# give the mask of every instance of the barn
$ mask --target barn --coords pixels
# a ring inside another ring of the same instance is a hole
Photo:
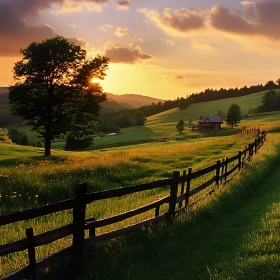
[[[198,123],[197,125],[193,125],[193,130],[205,130],[203,131],[217,130],[221,129],[221,125],[223,122],[221,117],[219,116],[201,116],[198,121]]]

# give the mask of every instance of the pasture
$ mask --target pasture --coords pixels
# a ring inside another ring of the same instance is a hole
[[[181,135],[176,130],[176,125],[179,120],[182,119],[188,124],[188,119],[192,119],[194,123],[196,122],[201,115],[215,115],[218,110],[222,110],[225,114],[232,103],[237,103],[241,108],[242,114],[248,113],[249,107],[254,108],[258,107],[261,103],[263,92],[253,94],[240,97],[224,99],[213,101],[193,104],[188,108],[182,111],[176,108],[152,116],[147,118],[146,126],[140,127],[133,127],[122,129],[116,136],[95,137],[93,146],[105,146],[109,144],[123,142],[135,141],[160,138],[165,137],[172,137],[199,134],[207,136],[209,133],[193,131],[187,126]],[[39,140],[37,133],[29,130],[25,125],[21,125],[17,126],[10,126],[10,128],[16,128],[21,132],[26,133],[31,144],[37,144]],[[243,119],[239,127],[233,130],[225,125],[222,125],[222,130],[218,132],[222,135],[235,133],[244,127],[247,126],[251,119]],[[53,149],[64,149],[65,144],[65,140],[61,139],[56,139],[52,145]]]
[[[1,199],[0,214],[5,214],[42,205],[72,197],[72,184],[85,181],[89,184],[90,191],[94,191],[108,189],[161,179],[170,176],[173,170],[181,171],[191,166],[195,170],[205,167],[219,159],[236,154],[236,152],[243,149],[253,139],[254,135],[241,136],[232,136],[175,142],[148,144],[131,147],[109,149],[104,151],[70,152],[55,150],[52,157],[46,161],[42,156],[42,148],[23,147],[10,144],[1,144],[0,149],[1,156],[0,167],[0,194]],[[121,237],[115,241],[109,242],[107,246],[100,247],[97,261],[100,265],[97,274],[99,279],[140,279],[142,269],[146,275],[157,272],[155,261],[150,266],[142,263],[139,257],[147,257],[149,249],[142,242],[149,244],[154,240],[159,246],[164,241],[156,229],[150,229],[149,231],[133,235],[127,239]],[[94,203],[87,208],[87,217],[102,218],[141,206],[165,195],[170,190],[166,189],[159,192],[149,191],[113,200]],[[71,211],[65,211],[58,215],[53,215],[28,221],[19,222],[15,225],[8,225],[0,228],[1,244],[13,241],[24,237],[25,228],[32,226],[37,234],[71,222]],[[26,264],[26,253],[18,253],[1,259],[0,275],[4,275],[21,267]],[[278,133],[271,133],[263,152],[263,156],[257,156],[256,167],[260,173],[265,162],[269,167],[269,157],[277,151],[276,146],[279,137]],[[279,115],[273,114],[265,114],[252,119],[252,123],[261,122],[264,130],[276,131],[279,126]],[[71,242],[71,238],[67,238],[35,250],[39,259],[66,246]],[[189,217],[179,218],[180,223],[169,228],[163,227],[163,236],[170,236],[171,232],[177,232],[178,228],[195,224],[199,224],[195,217]],[[120,223],[102,230],[106,231],[137,222],[141,219],[150,217],[152,213],[148,212],[144,214]],[[175,238],[173,243],[167,243],[166,255],[174,254],[171,244],[176,244],[180,247],[180,242]],[[214,196],[201,205],[209,208],[212,200],[218,205],[218,198]],[[117,266],[121,267],[120,263],[123,256],[128,259],[127,265],[117,271]],[[90,279],[91,269],[86,269],[83,274],[82,279]],[[85,267],[91,266],[90,252],[85,257]],[[135,242],[139,243],[134,252],[133,246]],[[49,279],[49,274],[45,277],[43,273],[40,277]],[[179,255],[180,261],[183,256],[182,251]],[[55,268],[50,273],[58,273]],[[253,169],[246,176],[252,175]],[[210,250],[206,255],[210,258]],[[108,258],[108,252],[113,255]],[[223,191],[230,190],[230,186]],[[131,268],[126,267],[131,263]],[[140,249],[141,254],[137,254]]]

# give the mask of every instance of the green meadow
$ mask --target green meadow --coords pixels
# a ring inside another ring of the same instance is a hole
[[[89,249],[85,254],[80,279],[262,279],[264,278],[250,278],[251,272],[260,271],[260,275],[273,275],[264,279],[271,279],[278,273],[277,263],[278,259],[273,254],[280,254],[276,232],[279,227],[279,212],[274,210],[280,208],[276,199],[279,194],[277,175],[280,155],[279,140],[280,116],[277,112],[258,115],[247,119],[245,125],[250,127],[259,125],[268,132],[268,139],[263,148],[246,167],[240,176],[201,203],[192,211],[178,217],[174,224],[163,224],[138,233],[128,235],[97,246],[95,256]],[[204,138],[196,140],[148,144],[108,149],[101,151],[69,152],[54,149],[52,157],[46,159],[42,157],[43,148],[24,147],[6,143],[0,143],[0,215],[43,205],[72,197],[73,184],[86,181],[90,191],[95,191],[120,187],[170,177],[173,170],[182,171],[190,167],[197,170],[215,163],[219,159],[235,155],[254,139],[254,135],[239,136],[231,135],[222,137]],[[149,191],[123,197],[119,199],[111,199],[90,204],[87,208],[87,217],[94,217],[98,219],[126,211],[144,205],[168,194],[169,187],[162,189]],[[33,226],[36,235],[72,222],[71,210],[56,214],[0,227],[1,245],[24,237],[26,228]],[[27,264],[27,252],[19,252],[0,259],[0,275],[2,276]],[[71,236],[48,245],[36,248],[36,258],[40,259],[71,244]],[[67,261],[40,273],[39,279],[66,279],[69,265]],[[98,230],[97,234],[132,224],[153,216],[153,210],[122,222]],[[208,177],[201,177],[193,183],[192,188],[205,181]],[[238,268],[233,270],[233,263],[237,263]],[[254,245],[260,243],[254,252]],[[270,229],[269,235],[264,234]],[[269,221],[264,217],[271,217]]]
[[[249,108],[257,108],[261,103],[264,92],[257,93],[245,96],[233,98],[223,99],[215,101],[192,104],[185,110],[181,111],[177,108],[173,109],[148,117],[145,126],[141,127],[133,127],[122,129],[118,134],[113,136],[95,137],[93,146],[105,146],[109,144],[116,143],[134,141],[160,138],[165,137],[170,137],[183,136],[197,134],[208,136],[209,133],[193,131],[187,126],[181,135],[176,130],[176,125],[179,120],[183,119],[187,125],[190,118],[195,123],[201,115],[215,115],[219,109],[225,113],[226,113],[231,104],[234,103],[238,104],[241,108],[242,115],[248,113]],[[29,131],[28,127],[21,125],[19,126],[12,126],[9,128],[15,128],[22,132],[26,133],[31,144],[37,144],[39,140],[38,136],[36,132]],[[219,133],[223,135],[236,133],[236,131],[240,131],[244,127],[252,121],[245,118],[237,129],[233,130],[224,124],[222,129]],[[56,139],[52,145],[53,149],[64,149],[65,143],[64,139]]]

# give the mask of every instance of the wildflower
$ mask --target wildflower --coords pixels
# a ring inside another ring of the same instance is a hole
[[[35,198],[38,198],[38,195],[36,193]]]

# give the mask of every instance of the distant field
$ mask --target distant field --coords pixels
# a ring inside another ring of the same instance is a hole
[[[181,118],[188,124],[188,119],[192,119],[194,124],[201,115],[215,115],[219,109],[226,113],[229,107],[233,103],[237,103],[241,108],[243,114],[248,112],[249,107],[254,108],[258,107],[261,103],[264,92],[257,93],[241,97],[218,100],[209,102],[197,103],[182,111],[176,108],[148,117],[145,127],[132,127],[124,129],[121,129],[120,133],[114,136],[96,137],[94,140],[94,145],[99,146],[115,143],[141,140],[154,139],[164,137],[169,137],[182,136],[196,134],[208,135],[208,133],[202,132],[192,131],[191,128],[186,127],[182,134],[178,134],[176,130],[176,124]],[[233,130],[224,124],[223,129],[219,132],[222,134],[232,134],[241,129],[247,127],[252,124],[258,126],[258,121],[252,122],[252,117],[247,119],[243,119],[239,127]],[[37,144],[39,140],[36,132],[29,131],[27,127],[23,125],[19,126],[11,126],[22,132],[26,133],[31,144]],[[52,149],[64,149],[65,141],[63,140],[56,140],[52,145]]]
[[[148,118],[147,126],[151,126],[167,124],[176,123],[181,119],[186,120],[191,119],[196,122],[200,116],[205,115],[216,115],[218,110],[222,110],[226,113],[231,104],[236,103],[241,107],[241,113],[243,114],[248,113],[249,107],[254,108],[258,107],[261,103],[262,98],[265,92],[261,92],[249,95],[235,98],[222,99],[214,101],[198,103],[190,105],[187,109],[183,110],[182,111],[176,108],[154,115]]]
[[[257,93],[241,97],[231,98],[214,101],[193,104],[188,108],[182,111],[176,108],[148,117],[145,127],[136,127],[124,129],[121,130],[120,134],[112,137],[108,136],[101,138],[96,138],[94,142],[97,145],[104,145],[112,143],[123,142],[134,140],[153,139],[153,138],[181,136],[195,134],[201,134],[195,130],[195,132],[191,131],[191,128],[186,127],[185,131],[180,135],[176,130],[176,125],[179,120],[182,119],[188,124],[188,119],[192,119],[194,123],[196,122],[201,115],[215,115],[219,109],[226,113],[231,104],[236,103],[241,107],[242,115],[248,112],[249,107],[254,108],[258,107],[261,103],[264,92]],[[221,133],[230,134],[236,132],[225,125],[224,125]],[[248,122],[245,118],[240,124],[239,128],[246,127]],[[202,134],[207,135],[207,133],[201,133]]]

